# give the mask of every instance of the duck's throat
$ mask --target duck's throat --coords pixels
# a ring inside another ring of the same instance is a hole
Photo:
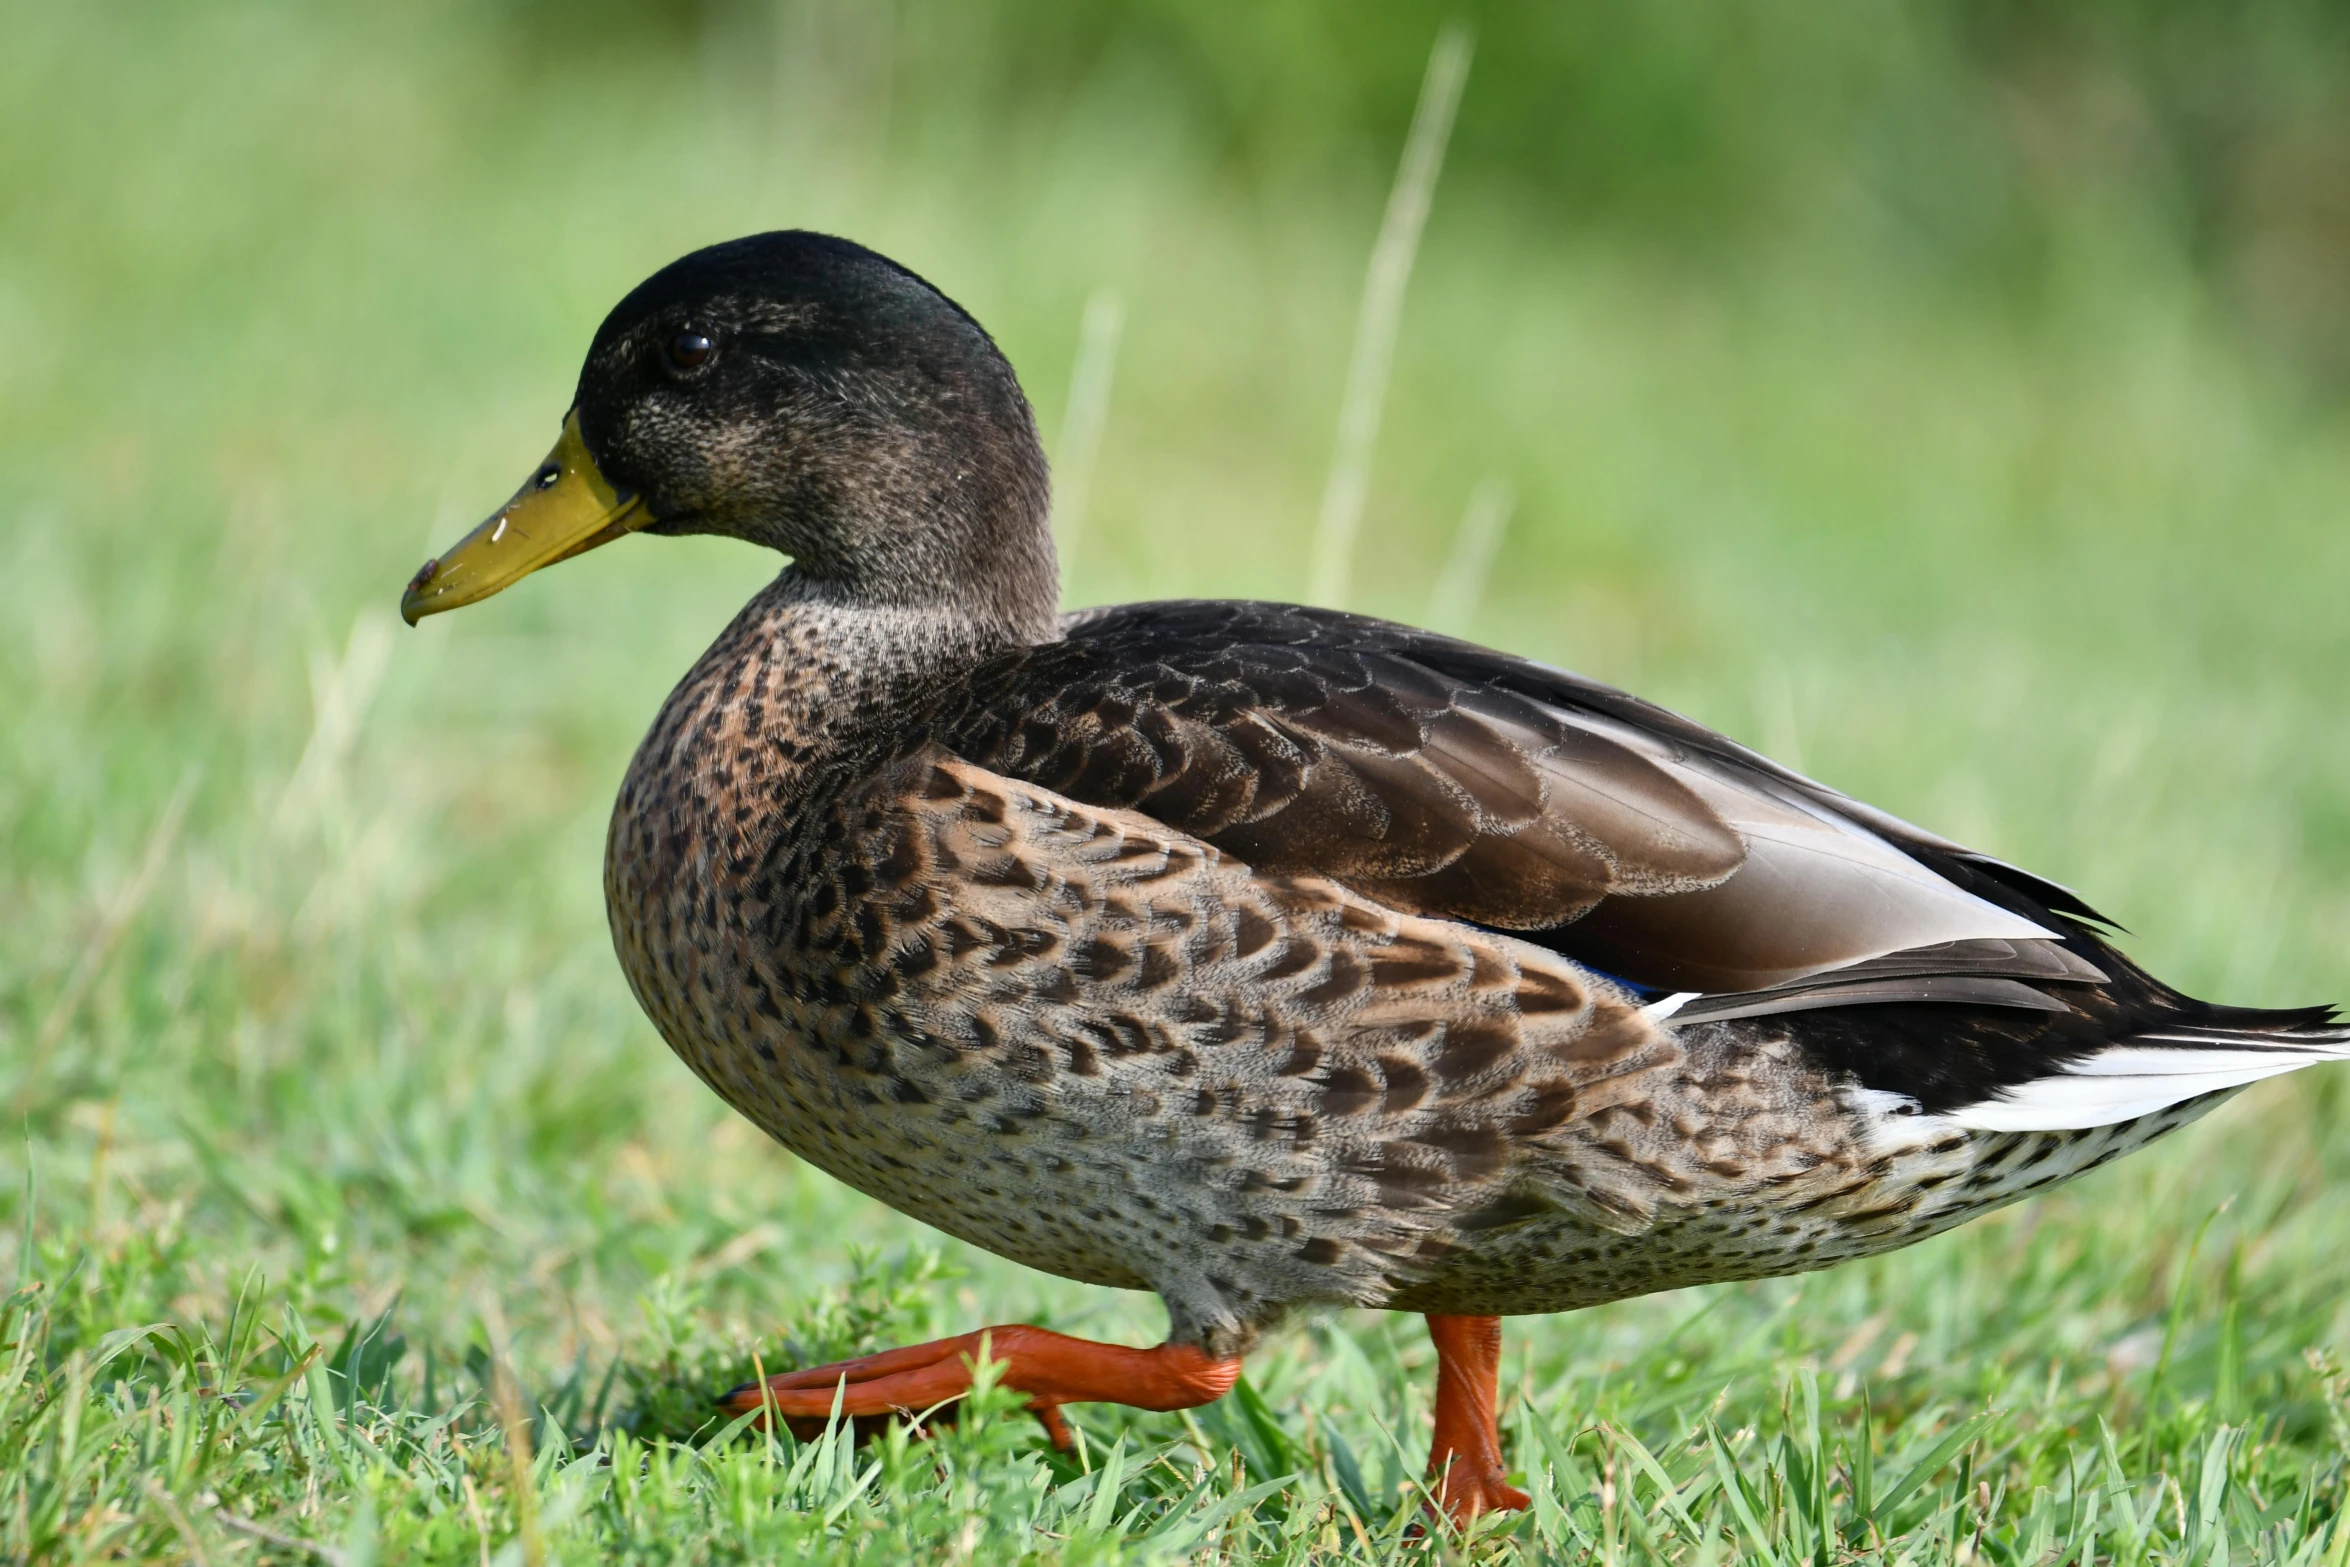
[[[790,570],[750,602],[672,692],[631,764],[619,811],[729,817],[738,836],[776,828],[826,782],[879,765],[918,709],[945,684],[989,655],[1017,644],[1002,627],[975,623],[949,609],[844,603]]]

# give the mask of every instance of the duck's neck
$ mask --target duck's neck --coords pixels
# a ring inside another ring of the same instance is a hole
[[[859,611],[915,613],[917,630],[969,632],[1007,644],[1035,644],[1056,638],[1059,576],[1051,528],[1049,472],[1024,400],[1001,362],[1002,384],[950,401],[947,409],[914,414],[794,468],[778,490],[757,492],[720,530],[792,555],[795,564],[772,593],[808,609],[836,611],[843,628],[857,623]]]
[[[909,605],[861,601],[793,567],[753,598],[671,694],[634,760],[622,808],[646,793],[669,794],[676,785],[703,799],[754,793],[787,817],[824,775],[857,769],[865,750],[898,731],[925,693],[993,653],[1058,637],[1057,623],[1006,625],[1002,617],[965,614],[951,604]]]
[[[1057,611],[1051,597],[961,593],[944,583],[942,591],[874,597],[813,577],[795,567],[786,570],[746,606],[729,632],[748,632],[776,692],[806,703],[810,723],[838,717],[845,706],[865,711],[895,706],[993,653],[1059,638]]]
[[[977,507],[942,524],[939,519],[950,503],[945,495],[926,498],[939,510],[888,506],[869,498],[854,526],[858,535],[886,537],[888,545],[843,552],[838,559],[807,552],[762,599],[789,605],[851,637],[867,626],[887,625],[906,640],[907,655],[918,657],[932,644],[975,640],[996,645],[1034,645],[1058,638],[1059,570],[1042,490],[1001,506]]]

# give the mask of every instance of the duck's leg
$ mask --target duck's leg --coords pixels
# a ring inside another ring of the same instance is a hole
[[[1527,1493],[1505,1483],[1497,1419],[1498,1374],[1501,1343],[1500,1317],[1429,1314],[1426,1321],[1439,1358],[1433,1437],[1428,1473],[1447,1513],[1457,1525],[1464,1525],[1486,1511],[1526,1508],[1530,1500]]]
[[[1197,1345],[1171,1343],[1143,1350],[1088,1341],[1025,1325],[1008,1325],[777,1375],[733,1389],[721,1402],[736,1414],[767,1408],[788,1419],[824,1419],[832,1413],[837,1391],[843,1416],[918,1413],[962,1396],[971,1389],[974,1365],[983,1357],[1004,1366],[1000,1384],[1026,1394],[1057,1446],[1068,1447],[1070,1437],[1056,1410],[1065,1403],[1110,1402],[1161,1412],[1196,1407],[1220,1398],[1239,1379],[1241,1358],[1215,1359]]]

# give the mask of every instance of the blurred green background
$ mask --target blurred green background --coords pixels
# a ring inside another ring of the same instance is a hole
[[[1498,477],[1518,499],[1466,633],[1639,690],[1849,791],[2070,884],[2131,928],[2136,955],[2195,992],[2250,1004],[2350,997],[2350,9],[2316,0],[1737,6],[793,0],[780,4],[3,4],[0,14],[0,1105],[0,1276],[49,1281],[55,1356],[138,1321],[220,1322],[242,1287],[327,1329],[396,1306],[410,1340],[455,1356],[502,1309],[526,1383],[620,1362],[648,1408],[691,1381],[674,1357],[746,1344],[848,1277],[850,1243],[920,1248],[925,1232],[805,1171],[724,1114],[639,1018],[609,953],[599,893],[603,821],[627,755],[670,684],[776,562],[718,541],[636,541],[410,633],[393,613],[405,577],[505,496],[554,437],[589,333],[630,284],[687,248],[773,226],[842,232],[912,265],[989,325],[1057,431],[1087,298],[1114,288],[1127,311],[1072,600],[1301,593],[1367,259],[1432,39],[1448,18],[1474,23],[1477,51],[1404,314],[1350,607],[1419,621],[1473,489]],[[2185,1299],[2207,1390],[2231,1353],[2275,1409],[2311,1397],[2300,1350],[2347,1337],[2350,1086],[2337,1068],[2274,1084],[2133,1164],[1944,1242],[1807,1285],[1748,1286],[1712,1322],[1782,1323],[1790,1289],[1813,1292],[1776,1365],[1817,1357],[1882,1312],[1931,1336],[1920,1366],[2007,1367],[2024,1344],[2092,1368],[2082,1407],[2111,1408],[2144,1363],[2108,1352]],[[942,1247],[964,1274],[887,1331],[1041,1314],[1058,1327],[1147,1337],[1157,1308]],[[1655,1302],[1527,1329],[1531,1367],[1619,1363],[1662,1333]],[[2020,1302],[2004,1281],[2065,1257],[2071,1292]],[[2180,1261],[2192,1225],[2233,1197],[2199,1266]],[[2241,1295],[2250,1347],[2220,1348]]]

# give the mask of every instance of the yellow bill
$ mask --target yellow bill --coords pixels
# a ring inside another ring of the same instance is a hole
[[[491,596],[531,572],[616,539],[653,521],[638,495],[617,491],[604,477],[584,445],[575,408],[565,419],[562,435],[548,457],[511,500],[444,554],[425,563],[408,585],[401,604],[402,617],[412,626],[427,615],[461,607]]]

